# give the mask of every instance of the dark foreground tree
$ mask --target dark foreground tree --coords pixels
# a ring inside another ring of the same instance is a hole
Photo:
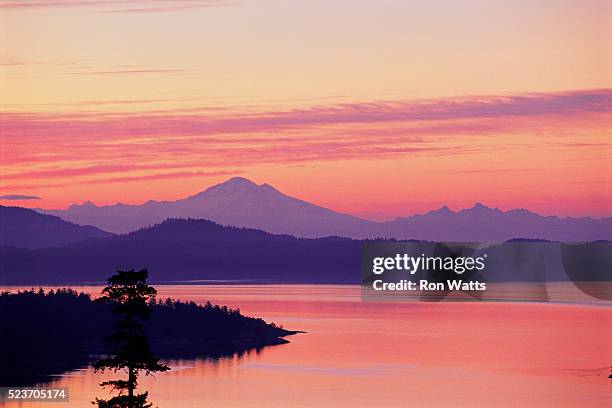
[[[115,332],[105,339],[109,350],[109,356],[97,361],[94,365],[96,371],[110,370],[114,372],[122,370],[127,372],[128,380],[113,380],[100,383],[104,387],[108,386],[120,394],[107,400],[97,399],[92,403],[100,408],[147,408],[153,405],[147,401],[148,393],[135,394],[138,376],[141,371],[148,375],[154,372],[161,372],[169,370],[168,366],[161,364],[151,351],[148,341],[145,335],[142,323],[149,318],[157,291],[147,284],[148,271],[144,269],[139,271],[119,271],[108,279],[108,286],[103,289],[102,296],[98,301],[107,303],[116,319],[114,326]]]

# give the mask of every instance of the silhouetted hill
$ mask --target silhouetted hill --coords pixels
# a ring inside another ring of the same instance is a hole
[[[0,385],[24,385],[38,381],[50,380],[47,376],[88,365],[89,355],[104,353],[103,338],[113,331],[113,318],[106,304],[93,302],[88,295],[69,290],[59,290],[45,293],[41,290],[10,294],[6,293],[0,294],[0,349]],[[265,346],[286,343],[282,337],[295,333],[266,323],[261,319],[243,316],[239,311],[208,304],[201,306],[191,302],[161,301],[153,306],[150,320],[144,323],[145,331],[155,354],[164,358],[218,357],[260,349]]]
[[[89,282],[104,282],[109,270],[140,268],[148,268],[152,282],[178,282],[204,280],[245,280],[261,282],[298,283],[360,283],[361,241],[337,237],[310,239],[271,234],[260,230],[222,226],[207,220],[170,219],[160,224],[123,235],[84,241],[58,248],[29,249],[0,247],[0,284],[31,284]],[[612,279],[605,266],[610,258],[610,243],[601,241],[576,245],[522,238],[503,243],[484,247],[478,251],[489,254],[486,279],[493,281],[570,280],[608,280]],[[562,261],[565,253],[573,253],[571,270],[567,270]],[[580,267],[586,260],[602,262],[602,267]]]
[[[235,177],[189,197],[174,201],[149,201],[141,205],[118,204],[105,206],[98,206],[88,201],[81,205],[71,205],[67,210],[39,210],[79,224],[91,224],[108,231],[124,233],[161,222],[168,218],[185,218],[208,219],[221,224],[258,229],[277,234],[288,234],[299,237],[317,238],[327,236],[343,236],[358,239],[381,237],[443,241],[457,241],[500,242],[516,237],[565,241],[587,241],[612,239],[612,218],[563,218],[552,216],[541,216],[524,209],[504,211],[477,203],[472,208],[454,211],[445,206],[437,210],[422,214],[399,218],[388,222],[375,222],[344,214],[288,196],[268,184],[258,185],[244,178]]]
[[[0,206],[0,246],[11,246],[31,249],[62,246],[91,238],[102,238],[112,236],[112,234],[92,226],[84,226],[65,221],[56,216],[45,215],[29,209],[17,207]]]
[[[289,235],[276,235],[261,230],[228,226],[224,226],[208,220],[202,219],[168,219],[161,223],[132,232],[118,236],[117,240],[148,240],[180,242],[195,241],[267,241],[271,240],[280,241],[294,241],[298,239]]]
[[[175,219],[131,233],[97,240],[84,241],[64,247],[33,250],[0,247],[0,283],[104,282],[109,270],[140,268],[149,268],[151,281],[178,281],[202,279],[250,279],[290,282],[354,282],[359,270],[359,241],[334,237],[315,239],[300,239],[286,235],[276,235],[257,230],[222,226],[206,220],[192,220]]]

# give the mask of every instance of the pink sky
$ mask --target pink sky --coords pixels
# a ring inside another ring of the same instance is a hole
[[[612,6],[606,1],[538,2],[469,1],[464,3],[435,1],[428,5],[396,1],[366,2],[296,2],[181,0],[177,1],[101,0],[80,2],[69,0],[0,1],[0,20],[7,40],[0,43],[1,108],[0,161],[0,196],[39,196],[39,200],[0,200],[5,204],[58,209],[87,199],[99,204],[180,198],[237,175],[278,187],[282,192],[331,208],[376,219],[386,219],[424,211],[446,204],[453,208],[470,207],[476,200],[502,209],[525,207],[544,214],[612,216],[612,26]]]

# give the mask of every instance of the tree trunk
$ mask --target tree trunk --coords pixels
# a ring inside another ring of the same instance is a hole
[[[134,399],[135,377],[135,371],[133,367],[128,367],[128,371],[129,375],[128,380],[128,388],[129,404],[129,408],[134,408]]]

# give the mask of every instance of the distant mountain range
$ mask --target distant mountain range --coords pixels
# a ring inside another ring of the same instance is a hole
[[[446,207],[421,215],[400,218],[387,222],[374,222],[321,207],[286,195],[267,184],[258,185],[244,178],[236,177],[192,196],[175,201],[149,201],[140,205],[117,204],[106,206],[98,206],[88,201],[81,205],[72,205],[65,210],[37,210],[43,213],[57,216],[77,224],[95,226],[103,230],[118,233],[125,233],[161,222],[168,218],[183,218],[206,219],[225,225],[260,229],[271,233],[313,238],[329,236],[341,236],[359,239],[364,238],[377,238],[418,239],[438,241],[465,241],[498,242],[514,238],[529,238],[568,241],[612,240],[612,217],[598,219],[588,218],[561,218],[554,216],[541,216],[524,209],[511,210],[506,212],[477,203],[471,208],[458,211],[453,211]]]
[[[175,201],[149,201],[141,205],[118,204],[107,206],[98,206],[88,201],[81,205],[71,205],[67,210],[38,210],[44,213],[59,216],[64,219],[80,224],[91,224],[109,232],[124,233],[161,222],[168,218],[183,218],[206,219],[225,225],[262,229],[272,233],[288,234],[300,237],[318,237],[334,235],[352,236],[368,234],[374,223],[345,214],[341,214],[286,195],[267,184],[258,185],[244,178],[236,177],[192,196]]]
[[[542,216],[524,209],[514,209],[505,212],[496,208],[490,208],[477,202],[472,208],[456,211],[452,211],[446,206],[422,215],[416,215],[404,218],[399,218],[384,225],[385,237],[410,238],[447,242],[501,242],[515,238],[538,239],[566,242],[612,240],[612,217],[596,219],[588,217],[578,218],[550,216]]]
[[[522,246],[521,242],[543,239],[562,241],[589,241],[612,239],[612,219],[542,217],[526,210],[501,211],[478,204],[467,210],[453,211],[445,207],[425,214],[378,223],[339,213],[287,196],[268,185],[257,185],[245,179],[235,178],[186,199],[170,202],[148,202],[139,206],[117,205],[99,207],[89,203],[53,213],[80,224],[94,224],[100,226],[80,225],[25,208],[0,206],[0,283],[23,284],[85,282],[101,282],[116,269],[149,268],[152,279],[159,282],[210,280],[244,280],[265,282],[336,283],[359,283],[361,238],[388,238],[462,242],[475,241],[492,243],[515,239],[509,244],[487,247],[493,267],[487,280],[568,280],[560,260],[571,266],[572,280],[610,280],[609,269],[598,267],[593,260],[609,258],[611,242],[596,242],[579,247],[545,242],[547,271],[543,276],[543,260],[530,255],[537,245]],[[531,268],[516,268],[519,257],[533,263]],[[572,251],[578,251],[579,256],[566,257]],[[105,228],[122,234],[106,233]],[[592,263],[585,268],[585,259]]]
[[[58,217],[41,214],[30,209],[15,207],[0,206],[0,246],[10,246],[33,249],[62,246],[94,238],[104,238],[114,235],[92,226],[84,226],[65,221]]]

